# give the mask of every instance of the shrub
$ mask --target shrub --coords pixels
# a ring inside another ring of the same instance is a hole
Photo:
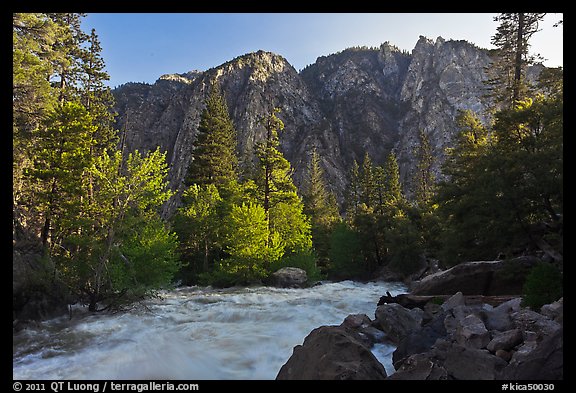
[[[562,273],[554,266],[548,263],[540,263],[533,268],[526,278],[523,289],[523,300],[522,305],[529,307],[534,310],[539,310],[543,305],[551,303],[559,299],[563,294],[563,290]]]

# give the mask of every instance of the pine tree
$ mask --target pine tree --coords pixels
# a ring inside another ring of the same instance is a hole
[[[395,155],[392,151],[388,156],[383,172],[385,180],[384,186],[384,200],[386,205],[398,209],[402,209],[404,202],[404,198],[400,181],[399,166]]]
[[[303,194],[304,212],[311,220],[313,245],[321,261],[325,265],[327,261],[329,249],[329,236],[335,224],[340,221],[340,217],[335,197],[333,193],[328,190],[325,182],[323,170],[320,163],[320,157],[315,147],[312,150],[311,158],[307,173]]]
[[[534,62],[534,57],[529,55],[529,39],[538,31],[538,24],[546,14],[540,13],[503,13],[493,19],[500,23],[496,33],[492,38],[491,43],[498,48],[497,59],[488,71],[492,76],[489,81],[493,95],[498,103],[502,103],[505,107],[509,108],[526,94],[526,82],[525,77],[526,67]]]
[[[256,144],[256,152],[259,164],[256,183],[260,190],[260,200],[267,216],[276,203],[290,200],[294,202],[298,199],[296,195],[296,188],[292,181],[291,175],[293,171],[290,164],[284,157],[279,148],[280,143],[278,133],[284,129],[284,123],[275,115],[280,112],[279,108],[274,108],[271,113],[262,119],[266,131],[265,140]]]
[[[37,142],[33,168],[29,171],[30,177],[40,184],[36,195],[38,204],[42,205],[43,224],[41,232],[41,238],[46,254],[49,250],[51,235],[54,229],[54,220],[59,216],[76,213],[77,209],[71,206],[80,202],[82,187],[81,179],[84,172],[91,165],[90,149],[94,142],[93,135],[96,129],[90,115],[82,105],[73,103],[63,103],[47,116],[43,126],[36,131]]]
[[[213,184],[220,187],[238,179],[237,169],[238,165],[238,160],[236,152],[236,132],[228,112],[228,108],[224,97],[220,91],[218,85],[214,84],[206,102],[206,106],[201,115],[197,138],[194,144],[194,149],[192,155],[192,161],[189,168],[186,181],[187,185],[196,184],[202,185]]]
[[[361,189],[360,192],[360,202],[362,203],[369,209],[373,208],[374,203],[375,184],[374,180],[373,167],[372,161],[367,151],[365,154],[360,173],[360,178],[359,180]]]
[[[259,165],[254,183],[257,187],[256,201],[263,207],[267,219],[269,230],[269,245],[274,243],[273,237],[279,234],[281,239],[286,247],[285,251],[290,252],[303,251],[311,248],[310,222],[303,212],[304,207],[301,199],[297,194],[297,189],[292,180],[292,169],[290,164],[279,150],[279,139],[278,132],[284,129],[284,123],[275,115],[281,110],[275,107],[270,114],[262,119],[266,132],[266,139],[256,145],[256,149]]]
[[[74,100],[77,96],[76,88],[79,83],[82,72],[81,61],[82,46],[86,41],[88,36],[81,30],[81,19],[86,15],[82,13],[51,13],[47,14],[60,29],[58,38],[53,45],[54,49],[53,51],[54,55],[51,60],[53,64],[53,74],[50,79],[54,88],[58,91],[58,102]]]
[[[324,173],[320,163],[320,156],[315,147],[311,155],[311,159],[309,164],[303,192],[303,200],[305,208],[305,212],[312,220],[315,225],[328,227],[339,220],[338,208],[334,194],[328,189],[325,182]]]
[[[49,80],[53,70],[51,59],[53,55],[53,46],[59,35],[59,27],[49,18],[45,14],[35,13],[13,13],[13,128],[12,132],[13,160],[13,220],[15,232],[19,234],[24,226],[35,228],[42,226],[38,217],[42,214],[38,209],[35,195],[38,184],[30,181],[25,174],[29,172],[33,166],[37,140],[34,133],[41,125],[46,114],[53,110],[56,102]]]
[[[13,111],[14,141],[19,141],[17,132],[29,132],[38,127],[45,112],[53,107],[54,101],[49,80],[54,68],[50,60],[53,56],[53,46],[58,37],[60,29],[53,21],[44,14],[34,13],[13,13]]]
[[[428,134],[424,130],[420,130],[419,135],[419,144],[416,150],[417,164],[415,179],[415,201],[418,206],[424,209],[429,205],[432,198],[435,193],[435,175],[433,170],[434,158]]]
[[[348,184],[346,190],[345,196],[346,216],[347,221],[351,222],[353,219],[359,212],[361,190],[360,179],[360,169],[357,161],[354,160],[349,171],[348,178]]]
[[[89,112],[94,120],[94,124],[98,127],[95,135],[96,143],[95,148],[92,152],[92,156],[97,156],[105,149],[110,149],[116,146],[118,139],[117,131],[113,128],[113,124],[116,113],[112,109],[115,103],[114,98],[109,87],[105,85],[105,81],[109,81],[109,76],[105,69],[105,63],[101,54],[102,50],[98,36],[93,28],[86,41],[87,47],[83,47],[79,53],[79,59],[82,72],[79,77],[80,81],[78,88],[78,93],[80,97],[80,101]]]

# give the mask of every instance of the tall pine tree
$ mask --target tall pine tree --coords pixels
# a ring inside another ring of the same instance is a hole
[[[418,140],[419,138],[419,144],[416,150],[417,166],[415,176],[415,202],[420,208],[424,209],[429,205],[432,198],[435,193],[435,186],[436,182],[435,175],[433,171],[434,157],[428,134],[424,130],[420,130]]]
[[[303,192],[304,212],[311,219],[312,233],[312,239],[314,247],[322,264],[326,266],[329,253],[329,240],[330,234],[334,227],[340,220],[337,203],[334,194],[327,188],[324,176],[324,172],[321,166],[320,156],[317,151],[316,147],[313,147]]]
[[[237,167],[238,161],[236,150],[237,141],[235,128],[230,118],[226,101],[217,84],[215,82],[206,101],[206,106],[201,115],[197,138],[194,143],[194,149],[192,153],[192,161],[189,167],[186,181],[187,185],[196,184],[202,185],[213,184],[220,187],[238,179]]]
[[[502,104],[504,108],[510,108],[518,100],[522,99],[527,92],[526,67],[534,62],[535,57],[529,55],[529,40],[538,30],[539,23],[544,17],[545,13],[503,13],[493,19],[500,23],[491,42],[497,49],[497,56],[495,61],[488,70],[490,77],[488,82],[496,102]]]

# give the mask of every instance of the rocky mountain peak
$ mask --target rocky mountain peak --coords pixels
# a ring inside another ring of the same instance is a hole
[[[434,41],[421,35],[411,53],[400,50],[388,41],[375,48],[361,47],[349,48],[331,55],[321,57],[298,73],[283,56],[262,50],[246,54],[203,72],[164,75],[153,85],[125,85],[116,89],[119,128],[127,133],[127,142],[131,149],[149,150],[159,145],[168,152],[171,167],[170,182],[173,189],[180,190],[192,153],[192,144],[196,136],[200,116],[210,84],[217,80],[226,98],[231,116],[237,129],[239,154],[244,166],[253,163],[253,145],[264,137],[264,129],[259,120],[274,107],[280,107],[285,129],[280,137],[282,151],[295,168],[294,179],[297,185],[302,183],[312,147],[316,147],[321,156],[328,183],[342,202],[349,168],[354,160],[360,162],[367,151],[376,165],[383,164],[391,150],[397,154],[404,188],[409,194],[414,173],[419,130],[429,135],[436,159],[435,169],[438,173],[446,147],[450,146],[457,131],[454,120],[459,110],[470,109],[482,114],[485,107],[485,68],[491,63],[487,51],[465,41],[444,40],[441,36]],[[179,203],[175,199],[167,208],[168,215]]]

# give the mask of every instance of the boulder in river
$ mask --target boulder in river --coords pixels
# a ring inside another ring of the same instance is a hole
[[[293,354],[281,368],[276,378],[278,380],[384,380],[387,375],[383,366],[375,357],[355,330],[343,325],[339,326],[324,326],[314,329],[305,339],[302,345],[294,347]]]
[[[271,274],[271,279],[272,285],[283,288],[300,288],[305,286],[308,279],[306,271],[302,269],[293,267],[284,267]]]
[[[396,303],[392,303],[390,304],[383,304],[378,306],[375,313],[375,325],[385,332],[389,340],[393,342],[398,343],[404,338],[412,332],[420,328],[424,312],[419,308],[414,308],[410,310]]]
[[[461,263],[449,269],[427,276],[421,280],[412,283],[411,290],[411,295],[452,295],[457,292],[462,292],[463,295],[508,295],[521,294],[526,275],[529,273],[530,269],[541,260],[536,257],[524,256],[509,260],[480,261]]]

